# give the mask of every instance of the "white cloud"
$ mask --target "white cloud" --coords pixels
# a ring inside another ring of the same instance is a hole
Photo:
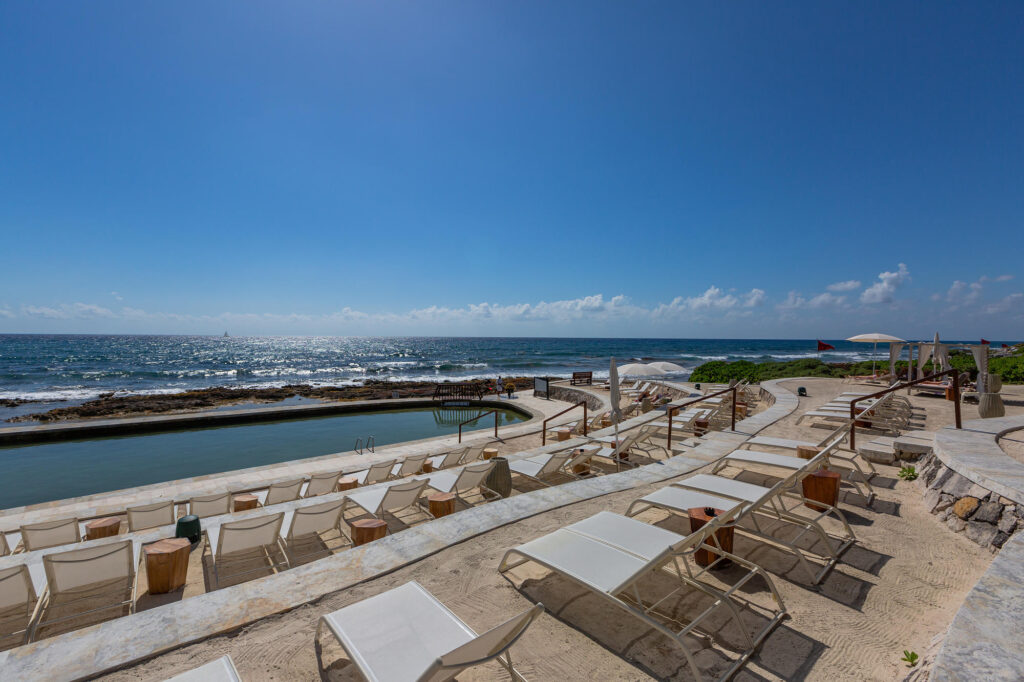
[[[7,306],[3,306],[5,307],[0,308],[0,317],[10,318],[14,318],[15,314]]]
[[[781,310],[812,309],[817,309],[829,307],[835,307],[843,304],[846,300],[846,296],[837,296],[828,292],[824,292],[808,299],[803,297],[799,292],[794,291],[790,291],[784,301],[776,307]]]
[[[873,284],[861,293],[860,301],[865,304],[871,304],[888,303],[892,301],[896,292],[910,277],[909,271],[904,263],[899,263],[897,272],[883,272],[878,275],[879,281]]]
[[[860,280],[848,280],[846,281],[838,282],[828,285],[826,289],[833,292],[842,292],[851,291],[860,287],[862,283]]]
[[[1013,293],[996,302],[988,304],[983,308],[983,312],[990,314],[1000,314],[1011,313],[1019,315],[1024,313],[1024,293]]]
[[[947,292],[946,297],[946,301],[956,306],[967,305],[971,305],[977,302],[980,298],[983,290],[983,286],[980,280],[978,282],[968,283],[959,280],[955,280]]]
[[[119,301],[123,301],[123,297],[116,291],[111,291],[110,294],[115,300]]]
[[[761,289],[755,288],[743,296],[743,303],[744,307],[756,307],[760,305],[764,302],[766,295],[765,291]]]
[[[999,282],[1004,282],[1009,281],[1014,279],[1014,275],[1004,274],[996,277],[994,281]]]
[[[22,313],[27,316],[51,319],[77,319],[100,318],[112,318],[117,317],[113,311],[94,304],[88,304],[77,302],[70,304],[61,304],[55,307],[39,306],[22,306]]]

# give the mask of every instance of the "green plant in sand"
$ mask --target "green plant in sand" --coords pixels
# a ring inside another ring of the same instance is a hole
[[[908,667],[912,667],[916,666],[919,660],[919,657],[917,653],[909,650],[904,650],[904,656],[900,659],[905,662],[906,662]]]
[[[911,481],[915,480],[918,476],[918,472],[914,466],[905,466],[900,469],[898,476],[899,478],[906,481]]]

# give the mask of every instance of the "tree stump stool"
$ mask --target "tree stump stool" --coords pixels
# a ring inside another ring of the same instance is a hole
[[[945,400],[950,401],[954,401],[955,399],[954,389],[951,386],[944,389],[945,396]]]
[[[841,478],[839,473],[825,469],[821,469],[802,479],[803,496],[810,500],[814,500],[833,507],[837,506]],[[826,507],[805,502],[806,506],[815,511],[825,511]]]
[[[121,522],[119,518],[113,517],[107,517],[90,521],[85,524],[86,534],[86,539],[91,540],[118,535]]]
[[[234,512],[257,509],[259,500],[257,496],[253,494],[242,494],[233,496],[233,508]]]
[[[162,594],[182,588],[186,584],[188,564],[191,544],[188,538],[172,538],[161,540],[143,547],[145,561],[149,594]]]
[[[437,493],[429,496],[428,501],[430,514],[436,518],[446,516],[455,512],[455,495],[452,493]]]
[[[434,471],[433,463],[428,459],[423,462],[421,469],[421,473],[430,473]]]
[[[821,448],[814,446],[798,446],[796,452],[798,457],[809,460],[812,459],[820,453]]]
[[[710,429],[710,423],[708,419],[696,419],[694,422],[694,433],[697,437],[701,437],[705,435]]]
[[[579,476],[588,475],[591,471],[589,459],[581,463],[574,465],[572,468],[573,473]],[[573,452],[573,457],[583,454],[583,449],[578,449]]]
[[[714,517],[707,514],[705,508],[689,508],[688,513],[690,521],[691,532],[697,531]],[[718,529],[714,535],[720,547],[725,551],[731,553],[733,548],[734,531],[732,527]],[[702,567],[707,567],[718,558],[718,554],[706,549],[698,549],[694,555],[695,562]],[[715,569],[728,567],[732,561],[724,560],[717,565]],[[713,509],[715,517],[724,512],[719,509]],[[709,537],[706,544],[715,544]]]
[[[357,488],[359,484],[357,477],[343,477],[339,479],[337,486],[337,490],[342,491],[351,490]]]
[[[354,546],[360,546],[375,540],[385,537],[387,528],[386,522],[378,519],[364,519],[352,522],[352,538]]]
[[[611,417],[607,416],[603,416],[601,420],[601,424],[602,428],[607,428],[612,426],[613,424]]]
[[[498,450],[495,448],[485,448],[482,452],[482,459],[487,460],[494,458],[498,455]]]
[[[572,437],[572,433],[570,429],[566,428],[561,428],[556,431],[557,442],[566,441]]]

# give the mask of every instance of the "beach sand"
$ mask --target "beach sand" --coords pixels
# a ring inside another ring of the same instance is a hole
[[[535,516],[442,551],[415,564],[287,612],[245,626],[234,632],[184,647],[106,676],[110,680],[162,679],[230,653],[245,680],[346,680],[359,678],[336,643],[325,637],[319,658],[314,639],[318,616],[415,579],[479,632],[524,610],[536,599],[548,608],[512,651],[517,668],[530,680],[611,680],[692,679],[679,647],[635,618],[579,588],[528,564],[508,572],[508,580],[496,571],[505,550],[603,510],[623,513],[630,502],[663,483],[595,499]],[[762,564],[772,575],[790,614],[734,679],[883,680],[900,678],[907,670],[899,660],[905,648],[924,653],[933,638],[945,630],[964,597],[991,561],[991,553],[950,530],[924,508],[917,485],[896,479],[897,467],[879,466],[878,497],[869,508],[854,493],[845,493],[842,506],[859,539],[819,587],[813,586],[791,556],[736,536],[736,552]],[[809,393],[796,412],[763,432],[767,435],[820,441],[826,431],[794,423],[799,415],[851,386],[832,379],[787,380],[786,387],[807,386]],[[725,655],[734,656],[737,632],[715,620],[714,648],[694,639],[699,665],[710,674],[723,669]],[[953,421],[951,403],[914,395],[913,404],[927,406],[926,426],[933,429]],[[459,676],[465,680],[508,679],[500,667],[490,663]],[[680,518],[647,511],[640,518],[684,533]],[[768,605],[764,584],[752,586],[749,599]],[[671,606],[684,615],[694,604],[678,603]],[[976,408],[965,406],[964,419],[976,417]],[[1008,413],[1021,413],[1024,408],[1011,404]]]

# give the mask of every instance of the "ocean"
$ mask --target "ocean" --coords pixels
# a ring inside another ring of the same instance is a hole
[[[301,337],[122,336],[110,335],[0,335],[0,398],[67,403],[80,402],[105,394],[163,394],[216,386],[245,387],[279,387],[287,384],[350,385],[369,380],[460,380],[501,375],[543,375],[565,377],[573,371],[592,370],[597,377],[606,377],[611,355],[622,362],[666,360],[683,366],[686,370],[675,378],[684,378],[695,366],[710,360],[788,360],[817,356],[815,340],[655,339],[539,338]],[[871,358],[871,346],[827,339],[837,350],[820,353],[822,361],[853,361]]]

